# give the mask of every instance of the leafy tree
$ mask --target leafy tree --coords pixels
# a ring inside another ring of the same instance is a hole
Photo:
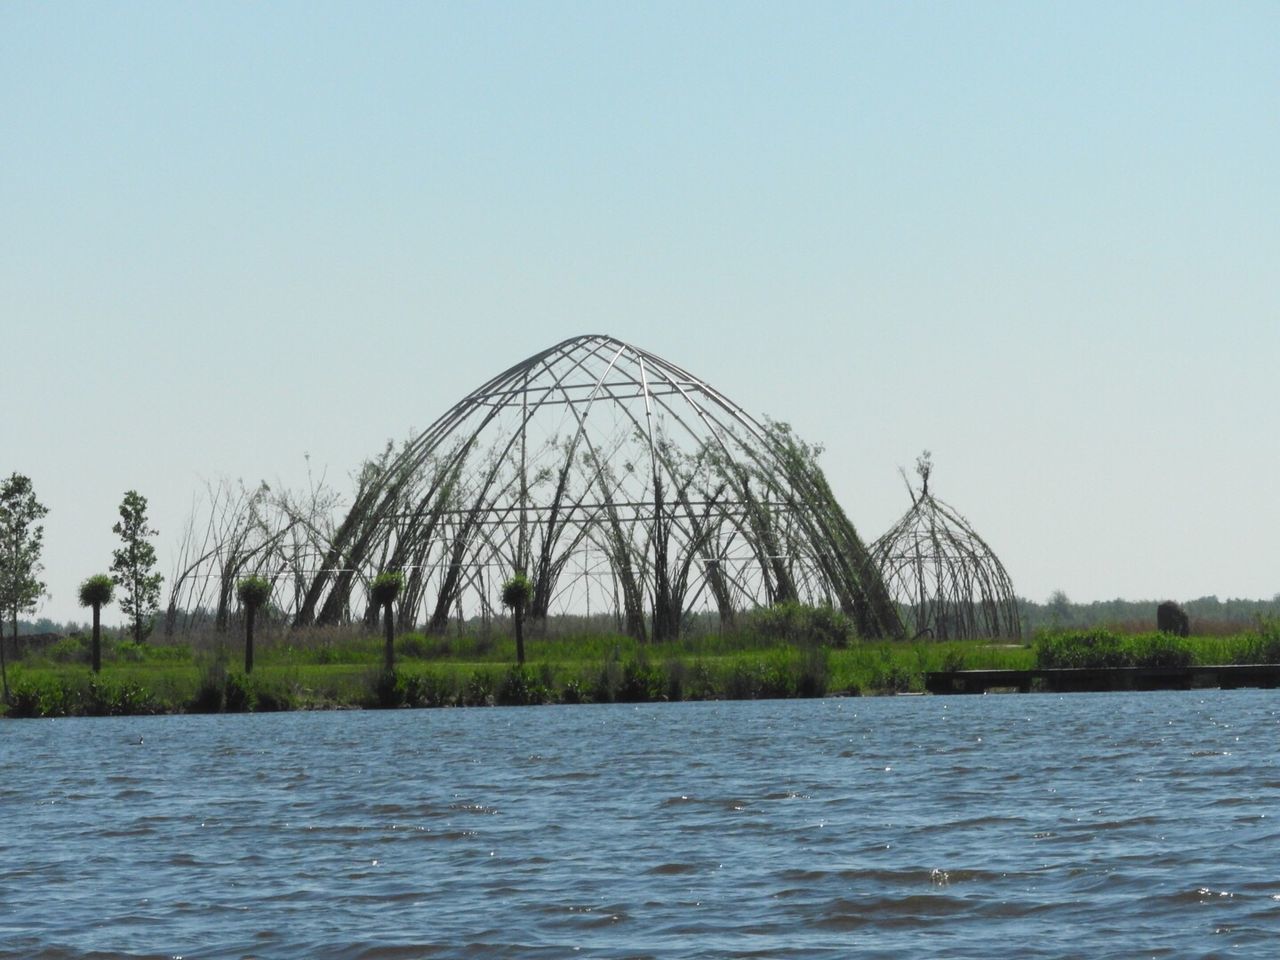
[[[45,583],[38,578],[43,569],[39,559],[42,548],[43,526],[39,522],[49,510],[36,499],[31,481],[26,477],[15,473],[0,484],[0,677],[6,702],[10,698],[4,654],[3,617],[7,613],[12,627],[12,635],[16,643],[19,613],[33,611],[39,598],[47,593]]]
[[[1054,629],[1064,627],[1073,621],[1072,604],[1065,592],[1061,590],[1055,590],[1049,597],[1047,605],[1051,625]]]
[[[101,652],[100,611],[102,606],[111,602],[114,592],[115,583],[109,575],[101,574],[89,577],[81,584],[79,590],[79,599],[81,606],[91,607],[93,612],[92,635],[92,671],[97,674],[101,668]]]
[[[525,654],[523,630],[524,614],[533,593],[533,585],[523,573],[517,573],[504,583],[502,590],[502,603],[512,609],[516,635],[517,661],[519,665],[525,664]]]
[[[254,628],[257,611],[269,598],[271,591],[271,584],[265,579],[259,576],[251,576],[237,581],[236,594],[245,612],[245,627],[246,631],[245,648],[245,674],[252,673],[254,655]]]
[[[159,532],[149,527],[146,513],[147,499],[131,489],[124,496],[119,509],[121,519],[113,526],[113,532],[120,536],[124,546],[114,551],[111,569],[116,581],[126,592],[120,605],[133,625],[134,642],[142,643],[150,630],[159,607],[160,588],[164,577],[153,571],[156,561],[155,549],[148,539]]]
[[[403,578],[400,573],[384,572],[374,578],[370,588],[371,599],[376,606],[384,609],[384,628],[385,632],[384,663],[385,671],[390,672],[394,670],[394,651],[392,605],[403,587]]]

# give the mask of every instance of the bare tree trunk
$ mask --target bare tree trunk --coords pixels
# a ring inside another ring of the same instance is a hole
[[[92,638],[92,672],[96,674],[100,672],[101,668],[101,644],[100,621],[100,604],[94,603],[92,606],[93,615]]]
[[[385,642],[384,651],[384,669],[389,673],[394,670],[394,629],[392,609],[392,605],[389,601],[385,606],[384,617]]]
[[[254,659],[254,632],[256,613],[256,607],[252,605],[245,605],[246,625],[245,666],[246,676],[252,672]]]
[[[7,667],[5,662],[4,649],[4,633],[2,621],[0,621],[0,680],[2,680],[4,701],[7,704],[10,698],[7,677]],[[16,639],[16,621],[15,619],[14,631],[14,635]]]
[[[518,604],[514,610],[517,656],[518,665],[523,666],[525,662],[525,654],[523,624],[524,624],[524,604]]]

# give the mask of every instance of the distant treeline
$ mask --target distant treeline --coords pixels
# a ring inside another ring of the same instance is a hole
[[[1043,604],[1019,597],[1018,603],[1024,636],[1029,639],[1039,630],[1106,627],[1125,632],[1142,632],[1154,630],[1158,600],[1133,601],[1120,599],[1082,603],[1071,602],[1062,592],[1056,592]],[[1280,617],[1280,598],[1279,594],[1269,600],[1226,599],[1210,596],[1179,602],[1190,618],[1192,634],[1231,632],[1254,625],[1259,618]],[[33,621],[18,620],[19,635],[47,634],[70,635],[87,633],[90,626],[73,621],[63,623],[41,618]],[[567,618],[562,627],[570,630],[608,628],[610,617],[604,616]],[[193,612],[179,611],[179,615],[198,627],[213,628],[214,612],[200,608]],[[692,619],[708,621],[697,624],[704,630],[716,630],[715,616],[694,614]],[[266,622],[283,622],[287,619],[281,611],[269,610],[263,615]],[[479,629],[479,621],[467,624],[464,633]],[[156,636],[163,634],[163,614],[155,632]]]
[[[1046,603],[1038,603],[1019,597],[1018,604],[1024,635],[1029,637],[1039,630],[1106,627],[1126,632],[1143,632],[1155,629],[1157,600],[1132,601],[1120,599],[1087,603],[1073,603],[1061,591],[1054,593]],[[1233,632],[1238,629],[1253,625],[1260,618],[1280,617],[1280,593],[1270,600],[1229,599],[1221,601],[1216,595],[1178,602],[1188,615],[1192,634]]]

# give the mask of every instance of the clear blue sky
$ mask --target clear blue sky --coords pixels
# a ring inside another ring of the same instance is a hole
[[[449,4],[3,3],[0,11],[0,474],[26,473],[51,511],[46,523],[47,617],[78,618],[76,583],[109,565],[116,506],[129,487],[150,498],[164,572],[195,492],[217,476],[300,484],[307,454],[342,488],[363,457],[425,425],[493,372],[574,333],[607,332],[683,364],[756,413],[791,422],[804,438],[823,443],[831,483],[864,538],[873,539],[910,505],[897,472],[927,446],[935,453],[934,490],[966,515],[1003,557],[1019,592],[1038,601],[1060,588],[1073,599],[1268,596],[1280,592],[1280,441],[1275,428],[1280,339],[1280,5],[1272,3]]]

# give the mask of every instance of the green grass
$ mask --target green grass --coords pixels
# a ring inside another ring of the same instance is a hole
[[[785,632],[793,621],[783,618],[781,627],[689,636],[671,643],[642,644],[629,637],[600,633],[528,638],[528,665],[516,669],[514,639],[503,634],[448,636],[403,635],[397,639],[397,669],[391,677],[382,672],[382,638],[358,629],[279,632],[260,637],[255,672],[248,678],[239,669],[243,646],[228,635],[203,638],[188,644],[110,642],[104,645],[104,670],[96,677],[89,671],[87,642],[69,637],[37,657],[29,654],[11,666],[9,717],[315,709],[772,698],[919,692],[927,672],[962,669],[1028,669],[1038,666],[1140,665],[1280,662],[1280,624],[1261,620],[1255,630],[1233,636],[1176,638],[1161,634],[1119,635],[1098,631],[1041,633],[1030,646],[978,642],[858,642],[827,631],[831,646]]]

